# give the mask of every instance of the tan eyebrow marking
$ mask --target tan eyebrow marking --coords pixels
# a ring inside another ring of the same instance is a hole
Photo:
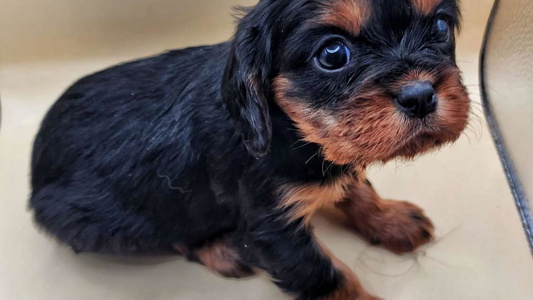
[[[339,0],[332,3],[332,4],[326,7],[319,18],[319,22],[323,24],[338,27],[357,36],[359,35],[362,27],[367,21],[369,19],[371,12],[371,8],[368,0]]]
[[[428,15],[443,1],[441,0],[411,0],[412,3],[415,9],[420,13],[424,15]]]

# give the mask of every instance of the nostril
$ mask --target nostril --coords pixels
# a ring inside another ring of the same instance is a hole
[[[409,109],[414,109],[418,105],[418,101],[416,98],[412,97],[401,97],[401,96],[397,98],[397,102],[403,107]]]
[[[434,89],[431,83],[427,82],[412,82],[401,89],[397,94],[396,101],[402,110],[408,115],[413,117],[422,118],[435,111],[436,107],[437,97]]]

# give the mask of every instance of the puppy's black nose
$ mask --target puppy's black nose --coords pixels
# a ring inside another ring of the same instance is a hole
[[[421,119],[434,112],[435,112],[437,105],[437,97],[433,86],[428,82],[414,82],[402,88],[397,95],[396,100],[402,111],[404,111],[408,116]]]

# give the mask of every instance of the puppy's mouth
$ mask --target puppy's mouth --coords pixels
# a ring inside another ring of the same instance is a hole
[[[416,126],[416,129],[413,129],[409,135],[398,141],[398,145],[395,151],[383,158],[381,162],[386,162],[396,158],[413,159],[416,155],[433,150],[435,150],[447,144],[452,143],[459,138],[459,135],[443,132],[445,130],[436,130],[432,128],[424,128],[425,124],[421,126]]]

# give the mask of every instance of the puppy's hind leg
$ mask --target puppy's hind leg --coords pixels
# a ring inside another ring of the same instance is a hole
[[[34,213],[34,219],[43,229],[56,237],[62,242],[68,245],[76,252],[93,252],[115,254],[133,254],[150,251],[158,251],[159,246],[153,237],[154,230],[149,222],[144,218],[124,208],[105,187],[75,186],[63,184],[49,184],[34,192],[29,203]]]
[[[254,274],[253,269],[244,262],[238,251],[232,244],[230,238],[220,238],[209,242],[208,242],[198,247],[189,247],[177,245],[174,246],[175,250],[180,254],[184,256],[191,261],[199,263],[205,266],[210,270],[223,276],[229,278],[241,278],[250,276]]]

